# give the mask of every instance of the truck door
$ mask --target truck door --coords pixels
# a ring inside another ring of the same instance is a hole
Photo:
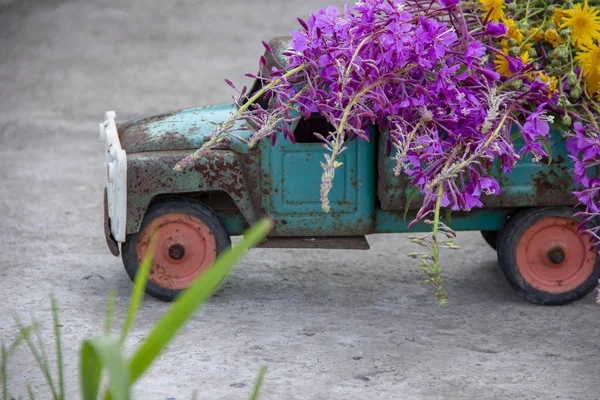
[[[374,224],[375,190],[375,142],[366,142],[359,139],[352,140],[346,144],[347,148],[337,159],[344,164],[336,169],[333,187],[329,195],[331,209],[329,213],[322,211],[320,199],[320,186],[322,171],[320,164],[324,159],[325,150],[320,142],[312,133],[316,131],[326,137],[328,128],[326,120],[318,114],[313,114],[309,120],[300,120],[295,130],[296,143],[294,144],[280,134],[274,147],[265,139],[261,144],[261,158],[264,186],[268,191],[264,191],[262,206],[268,214],[277,221],[272,235],[287,236],[338,236],[361,235],[372,233]]]

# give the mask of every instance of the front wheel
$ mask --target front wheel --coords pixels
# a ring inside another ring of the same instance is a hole
[[[589,235],[581,235],[577,229],[580,222],[574,216],[576,209],[568,207],[549,207],[522,210],[510,219],[500,233],[497,252],[500,265],[507,280],[516,291],[530,301],[537,304],[557,305],[566,304],[584,297],[596,287],[600,276],[600,258],[593,247]]]
[[[497,250],[497,244],[499,231],[481,231],[482,236],[486,242],[492,249]]]
[[[146,288],[146,294],[164,301],[171,301],[192,284],[194,280],[210,267],[219,255],[231,245],[230,237],[221,220],[211,208],[201,203],[185,198],[161,200],[151,205],[144,218],[139,232],[128,235],[122,249],[123,263],[130,278],[134,280],[142,260],[149,246],[152,233],[156,235],[151,267]]]

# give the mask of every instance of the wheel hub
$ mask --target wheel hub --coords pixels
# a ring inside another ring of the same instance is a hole
[[[216,240],[207,225],[197,218],[185,213],[169,213],[157,217],[142,230],[137,247],[138,263],[141,261],[148,248],[151,236],[155,234],[156,249],[153,254],[151,270],[148,279],[155,284],[162,288],[176,290],[184,290],[215,261],[217,253]]]
[[[174,260],[179,260],[183,258],[185,254],[185,250],[184,246],[178,243],[177,244],[171,245],[168,250],[169,256]]]
[[[546,253],[548,258],[552,264],[559,265],[563,263],[565,259],[565,252],[563,248],[559,247],[555,247]]]

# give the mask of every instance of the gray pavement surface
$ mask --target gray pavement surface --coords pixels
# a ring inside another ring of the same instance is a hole
[[[369,236],[372,249],[366,252],[271,250],[252,250],[214,298],[202,308],[146,376],[134,387],[136,399],[188,399],[196,388],[200,399],[246,399],[260,365],[269,365],[261,399],[600,399],[599,310],[590,296],[572,305],[552,308],[529,305],[510,289],[498,268],[495,254],[476,232],[459,234],[462,251],[443,254],[449,307],[439,308],[415,261],[405,255],[414,249],[402,234]],[[96,128],[106,110],[115,109],[119,121],[176,109],[229,101],[232,94],[223,78],[244,82],[243,73],[256,71],[263,40],[295,30],[295,18],[327,4],[321,0],[187,1],[134,0],[44,1],[0,1],[0,311],[0,340],[8,342],[17,334],[11,313],[40,320],[47,345],[52,345],[49,293],[54,293],[60,305],[69,398],[80,398],[77,373],[79,341],[102,331],[107,291],[117,289],[116,321],[122,321],[132,286],[119,259],[110,255],[104,241],[102,219],[103,158]],[[44,382],[27,350],[22,347],[9,364],[9,387],[14,396],[26,396],[25,384],[30,382],[39,399],[49,398]],[[127,347],[132,350],[169,306],[146,296]]]

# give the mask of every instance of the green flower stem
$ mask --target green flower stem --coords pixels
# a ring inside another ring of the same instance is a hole
[[[377,80],[366,87],[356,94],[345,108],[341,119],[333,139],[332,153],[325,167],[324,175],[328,175],[327,179],[322,179],[321,190],[321,206],[324,212],[330,212],[330,207],[328,199],[328,194],[331,188],[331,183],[335,175],[335,169],[343,164],[336,161],[336,159],[340,151],[340,145],[344,132],[347,120],[348,119],[353,108],[359,100],[371,90],[389,81],[392,77],[386,77]],[[416,64],[412,64],[397,73],[397,75],[401,75],[410,71],[416,67]]]
[[[440,217],[441,201],[443,194],[444,183],[443,182],[438,185],[436,202],[434,212],[434,217],[431,240],[432,252],[432,258],[429,275],[430,284],[435,288],[435,293],[439,304],[444,307],[447,305],[447,295],[443,287],[443,281],[441,277],[442,269],[439,264],[439,254],[438,237],[440,222]]]

